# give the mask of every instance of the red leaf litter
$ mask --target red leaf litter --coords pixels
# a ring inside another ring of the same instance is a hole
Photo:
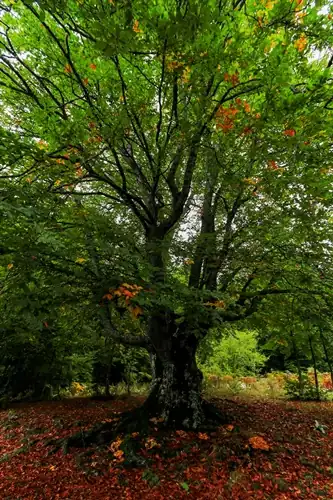
[[[81,460],[83,450],[73,449],[65,456],[61,450],[51,455],[52,447],[45,443],[51,438],[64,437],[81,430],[88,429],[96,423],[119,417],[119,413],[142,403],[142,398],[134,398],[104,402],[76,398],[59,402],[14,405],[11,409],[0,411],[0,499],[11,500],[78,499],[128,499],[132,500],[167,499],[247,500],[258,499],[333,499],[333,403],[301,403],[261,401],[245,401],[238,398],[213,401],[229,418],[230,423],[211,432],[160,431],[152,425],[151,436],[132,435],[140,442],[140,454],[147,459],[148,467],[126,468],[120,448],[122,437],[107,449],[92,449],[88,460]]]

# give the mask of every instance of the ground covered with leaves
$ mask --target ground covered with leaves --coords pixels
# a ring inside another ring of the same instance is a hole
[[[306,499],[333,498],[333,403],[300,403],[245,400],[238,398],[214,401],[228,416],[230,424],[217,428],[215,432],[199,433],[179,431],[163,432],[157,427],[160,423],[152,421],[149,435],[134,433],[129,436],[120,435],[105,449],[70,449],[66,455],[61,449],[55,452],[49,442],[51,438],[62,437],[89,428],[96,423],[119,418],[120,413],[142,403],[142,398],[130,398],[108,402],[76,399],[57,402],[19,405],[0,413],[0,498],[8,500],[57,498],[82,499],[234,499]],[[141,465],[134,467],[129,458],[134,449]]]

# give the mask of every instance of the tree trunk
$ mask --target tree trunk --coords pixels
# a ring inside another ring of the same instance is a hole
[[[105,379],[104,395],[109,398],[110,397],[111,397],[110,391],[109,374],[108,372]]]
[[[322,329],[320,329],[320,336],[324,351],[326,361],[329,367],[331,379],[332,386],[333,388],[333,368],[332,364],[327,347],[326,342],[326,340],[323,334]]]
[[[145,405],[149,413],[162,420],[167,426],[188,428],[195,429],[199,428],[205,421],[205,415],[204,406],[201,394],[202,382],[202,372],[198,369],[195,356],[198,342],[196,338],[193,334],[173,337],[170,343],[164,345],[164,349],[158,354],[152,354],[153,366],[153,382],[150,394],[147,399]]]
[[[314,373],[315,381],[316,393],[317,399],[319,402],[320,398],[319,386],[318,377],[317,366],[316,359],[313,347],[312,340],[311,336],[309,336],[309,342],[312,358],[314,369]]]
[[[61,447],[66,451],[71,447],[83,447],[108,444],[122,433],[130,434],[137,431],[149,434],[149,428],[152,424],[171,428],[191,430],[210,430],[218,425],[229,423],[225,417],[213,404],[209,403],[202,398],[201,389],[203,376],[197,366],[195,356],[198,343],[198,338],[193,334],[189,334],[184,330],[180,333],[178,327],[169,340],[164,336],[166,324],[161,322],[160,327],[162,335],[156,349],[151,351],[153,378],[150,394],[143,405],[123,414],[121,419],[116,422],[105,422],[96,426],[89,431],[76,433],[72,436],[50,442],[56,445],[55,451]],[[141,458],[134,454],[131,459],[132,463],[138,464]]]
[[[299,386],[299,390],[300,398],[302,398],[304,390],[303,378],[299,356],[299,352],[296,344],[293,331],[290,331],[291,340],[292,340],[293,349],[296,360],[297,369],[298,373]]]
[[[217,419],[218,411],[214,412],[202,399],[201,391],[203,376],[196,363],[196,352],[198,345],[198,340],[192,331],[190,325],[185,322],[177,325],[175,313],[163,306],[157,305],[149,320],[147,335],[151,341],[152,349],[151,355],[153,378],[151,391],[145,403],[144,408],[151,417],[155,417],[169,427],[182,427],[188,429],[198,429],[211,417]],[[152,283],[162,285],[165,279],[163,251],[163,240],[158,238],[157,234],[151,233],[147,240],[147,252],[152,269]]]

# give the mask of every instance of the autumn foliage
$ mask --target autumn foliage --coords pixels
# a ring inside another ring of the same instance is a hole
[[[133,284],[124,283],[117,288],[110,288],[108,292],[101,298],[107,301],[114,301],[121,298],[121,301],[127,308],[134,318],[136,318],[144,312],[141,307],[137,305],[132,305],[131,301],[139,292],[143,290],[143,287]]]

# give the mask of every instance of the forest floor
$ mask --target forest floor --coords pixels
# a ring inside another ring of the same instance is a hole
[[[44,499],[145,499],[230,499],[333,499],[333,403],[298,403],[282,401],[245,400],[239,397],[214,401],[229,417],[230,423],[210,433],[197,433],[180,431],[168,432],[155,431],[153,421],[151,434],[147,436],[133,435],[138,442],[140,455],[147,460],[144,468],[128,468],[121,447],[124,437],[120,436],[108,449],[92,450],[90,456],[82,455],[82,449],[72,449],[65,456],[61,450],[51,454],[52,448],[44,443],[50,438],[66,436],[99,422],[119,418],[119,413],[142,403],[142,396],[105,402],[77,399],[46,403],[19,404],[9,410],[0,410],[0,498],[9,500]]]

